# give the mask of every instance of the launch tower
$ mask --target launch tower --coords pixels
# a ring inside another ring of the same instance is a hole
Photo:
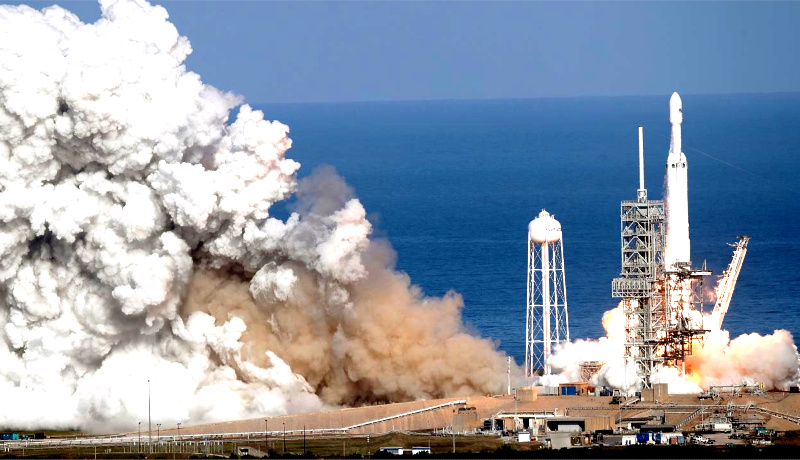
[[[686,158],[681,149],[682,102],[676,92],[670,100],[670,120],[672,127],[672,139],[667,164],[666,201],[648,199],[644,183],[643,134],[639,126],[639,187],[636,200],[621,202],[621,276],[612,280],[612,296],[622,299],[625,321],[625,339],[624,356],[626,363],[633,362],[643,388],[652,387],[652,377],[658,365],[663,364],[684,369],[686,357],[692,354],[693,341],[702,340],[705,334],[702,323],[702,289],[703,277],[711,274],[705,267],[697,269],[691,268],[688,219],[687,166]]]
[[[525,365],[526,377],[532,377],[537,374],[550,375],[550,366],[547,361],[552,351],[553,346],[562,342],[569,341],[569,328],[561,224],[546,211],[542,210],[538,217],[528,225],[528,263]]]
[[[658,350],[660,340],[666,336],[667,324],[662,285],[664,261],[665,217],[664,201],[658,200],[649,200],[644,182],[643,139],[642,127],[639,127],[639,187],[636,201],[621,201],[621,276],[612,280],[612,296],[622,299],[625,322],[624,341],[624,356],[627,363],[632,362],[636,365],[637,374],[643,378],[643,387],[651,387],[650,376],[654,373],[656,364],[661,361]]]

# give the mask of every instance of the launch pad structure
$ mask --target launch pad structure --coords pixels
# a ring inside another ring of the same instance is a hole
[[[731,245],[734,249],[733,259],[717,284],[715,305],[709,316],[704,313],[704,279],[711,274],[704,261],[700,268],[692,266],[690,249],[688,203],[688,163],[681,147],[682,102],[678,93],[673,93],[670,102],[671,141],[666,167],[664,200],[650,200],[645,186],[643,131],[639,126],[639,186],[635,200],[622,201],[620,207],[620,243],[621,265],[620,275],[611,281],[612,298],[619,298],[624,319],[623,354],[626,375],[635,372],[637,381],[624,383],[625,388],[652,388],[660,367],[671,367],[686,375],[686,359],[692,355],[696,343],[702,346],[711,331],[721,328],[747,251],[750,236],[738,236],[739,242]],[[554,347],[569,340],[569,333],[561,224],[544,210],[528,226],[528,263],[525,374],[529,378],[552,373],[549,358]],[[590,381],[606,364],[600,361],[581,361],[578,365],[582,381]]]
[[[676,264],[666,269],[664,256],[666,231],[666,217],[664,200],[649,200],[644,184],[643,137],[641,126],[639,132],[639,187],[636,200],[621,202],[620,212],[621,244],[621,269],[620,276],[612,280],[612,297],[621,299],[625,322],[624,331],[624,357],[626,366],[632,362],[644,388],[652,388],[652,378],[658,365],[664,364],[684,369],[686,357],[692,355],[692,348],[694,340],[701,340],[707,332],[687,315],[690,310],[702,311],[702,278],[711,273],[705,269],[692,269],[689,263]]]

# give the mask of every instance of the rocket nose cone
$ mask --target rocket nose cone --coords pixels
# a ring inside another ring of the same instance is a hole
[[[670,107],[670,123],[674,124],[678,124],[682,123],[683,119],[682,108],[682,101],[678,93],[674,92],[671,97],[669,105]]]

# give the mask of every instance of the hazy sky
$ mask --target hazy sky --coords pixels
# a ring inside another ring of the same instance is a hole
[[[162,1],[181,33],[189,37],[195,49],[187,64],[208,83],[242,94],[251,102],[298,102],[430,99],[511,98],[550,96],[661,94],[677,91],[684,93],[719,93],[800,91],[800,2],[582,2],[470,1],[409,2],[365,1],[183,1]],[[56,1],[91,22],[99,16],[99,6],[91,1]],[[40,8],[54,2],[22,2]]]

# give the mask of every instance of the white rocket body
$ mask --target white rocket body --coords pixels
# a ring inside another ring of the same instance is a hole
[[[676,262],[690,262],[690,248],[688,206],[688,171],[686,158],[681,149],[681,124],[683,120],[682,102],[678,93],[673,93],[670,99],[670,111],[671,139],[669,153],[666,168],[666,214],[667,223],[665,255],[664,256],[666,269],[670,269]]]

